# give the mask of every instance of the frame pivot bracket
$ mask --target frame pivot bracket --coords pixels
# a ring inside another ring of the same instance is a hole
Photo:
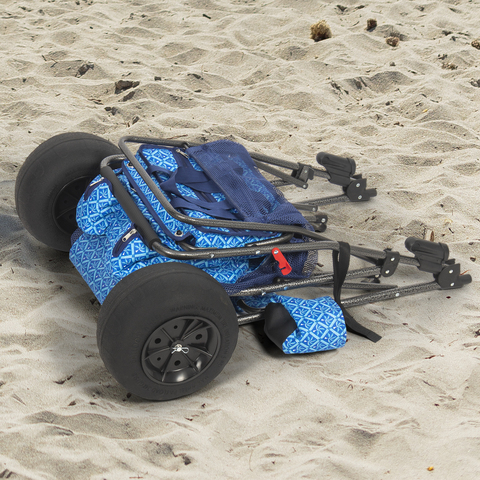
[[[367,180],[363,178],[361,174],[352,177],[350,182],[348,186],[344,186],[344,191],[350,201],[355,202],[367,201],[371,198],[377,195],[376,189],[367,189]]]
[[[465,285],[471,283],[472,279],[470,275],[466,274],[462,275],[460,271],[460,264],[456,263],[454,259],[452,259],[447,262],[451,264],[444,266],[440,273],[434,276],[437,282],[441,289],[453,289],[460,288]]]
[[[313,180],[315,174],[314,169],[310,166],[305,164],[299,163],[298,165],[298,169],[293,170],[291,176],[306,183],[309,181],[307,180]]]
[[[381,276],[386,277],[392,276],[395,272],[399,263],[400,259],[400,252],[395,252],[390,249],[385,249],[386,257],[383,259],[378,261],[379,265],[377,266],[381,267],[381,273],[380,271]]]

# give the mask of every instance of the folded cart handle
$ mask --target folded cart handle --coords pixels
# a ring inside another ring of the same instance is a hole
[[[414,237],[408,237],[405,241],[405,246],[410,252],[414,254],[419,263],[419,270],[431,273],[437,273],[441,272],[449,257],[449,249],[446,244],[434,242]]]
[[[330,176],[329,181],[334,184],[343,186],[347,186],[351,183],[351,178],[355,173],[356,167],[355,160],[330,154],[323,152],[319,152],[316,157],[317,162],[324,167]]]
[[[323,152],[319,152],[316,157],[317,163],[324,167],[328,175],[329,182],[343,187],[344,193],[350,201],[354,202],[367,201],[372,197],[376,196],[376,189],[367,189],[367,180],[363,178],[361,174],[355,175],[356,165],[355,160],[330,154]]]

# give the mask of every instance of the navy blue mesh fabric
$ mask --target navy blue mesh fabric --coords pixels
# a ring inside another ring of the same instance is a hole
[[[230,202],[236,209],[244,221],[288,225],[296,225],[311,228],[299,211],[285,199],[281,192],[272,185],[258,170],[248,152],[242,145],[226,140],[220,140],[187,149],[186,152],[191,155],[207,174],[219,187]]]
[[[296,225],[312,231],[313,229],[300,212],[284,198],[283,194],[277,189],[260,173],[246,149],[242,145],[226,140],[221,140],[214,142],[188,148],[186,152],[193,157],[203,170],[216,184],[244,221],[285,225]],[[284,277],[281,272],[273,256],[267,257],[255,270],[240,278],[235,285],[223,285],[230,295],[251,287],[270,284],[276,278],[280,277],[291,279],[305,278],[310,276],[315,266],[317,259],[317,251],[284,254],[286,259],[292,267],[292,272]],[[293,238],[291,242],[306,242],[310,240],[306,237],[301,238]]]

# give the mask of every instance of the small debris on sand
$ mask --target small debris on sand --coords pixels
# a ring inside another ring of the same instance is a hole
[[[322,40],[327,39],[332,37],[332,33],[330,28],[324,19],[315,24],[311,25],[311,34],[310,38],[317,42]]]
[[[122,100],[120,101],[125,102],[133,98],[135,94],[135,91],[131,91],[125,95],[122,99]]]
[[[115,83],[115,93],[117,94],[122,92],[127,89],[134,88],[139,85],[140,82],[136,81],[126,80],[120,80]]]
[[[455,70],[458,69],[458,66],[455,64],[451,62],[445,62],[442,64],[442,68],[445,69]]]
[[[399,37],[396,36],[386,37],[386,43],[391,46],[394,47],[395,47],[399,44],[400,40]]]
[[[371,18],[367,20],[367,25],[366,29],[367,31],[371,31],[375,29],[377,26],[377,20],[372,18]]]
[[[91,69],[93,70],[94,68],[94,64],[89,62],[88,62],[81,65],[78,70],[76,76],[78,78],[84,75],[87,71]]]

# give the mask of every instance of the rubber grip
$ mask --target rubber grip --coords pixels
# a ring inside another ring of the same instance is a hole
[[[317,163],[323,166],[330,175],[330,182],[337,185],[346,186],[350,184],[351,177],[355,174],[356,167],[355,160],[330,154],[323,152],[319,152],[316,157]]]
[[[413,253],[420,264],[419,269],[431,273],[440,273],[449,256],[449,250],[448,245],[441,243],[434,242],[414,237],[408,237],[405,241],[405,247],[412,253]]]

